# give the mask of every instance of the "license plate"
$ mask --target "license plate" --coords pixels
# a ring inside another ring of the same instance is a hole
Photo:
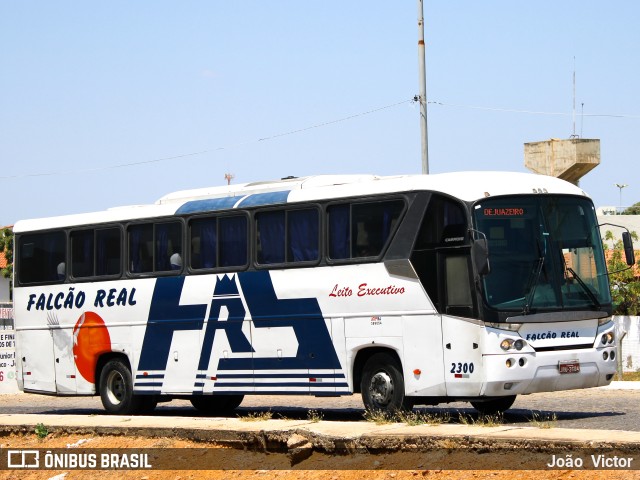
[[[579,373],[580,371],[580,363],[577,361],[570,361],[564,362],[560,361],[558,365],[560,375],[561,374]]]

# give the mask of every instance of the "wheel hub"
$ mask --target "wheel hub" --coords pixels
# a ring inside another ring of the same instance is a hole
[[[372,399],[380,406],[385,406],[390,403],[393,395],[393,382],[390,376],[385,372],[378,372],[373,377],[370,384],[369,391]]]
[[[114,371],[109,374],[107,381],[107,393],[108,397],[112,404],[116,405],[120,404],[123,400],[125,392],[125,382],[123,376],[118,372]]]

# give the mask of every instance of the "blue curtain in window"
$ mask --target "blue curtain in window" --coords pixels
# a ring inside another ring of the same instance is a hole
[[[382,238],[381,247],[385,245],[390,233],[393,216],[393,213],[390,205],[385,205],[383,211],[382,234]]]
[[[64,281],[66,270],[64,263],[64,234],[53,234],[45,237],[45,247],[47,267],[44,271],[47,272],[47,278],[44,278],[45,281]]]
[[[136,273],[140,273],[142,270],[142,263],[140,253],[141,249],[142,233],[142,228],[138,227],[132,227],[130,230],[130,249],[131,272]]]
[[[260,251],[258,261],[263,264],[283,263],[285,260],[285,232],[284,217],[285,215],[283,211],[277,211],[275,212],[265,212],[259,215],[258,220],[258,232],[260,244]]]
[[[394,220],[398,218],[403,207],[402,202],[396,201],[388,202],[383,204],[382,244],[381,247],[384,246],[389,238],[393,225]]]
[[[219,219],[220,252],[219,263],[219,267],[244,266],[247,262],[247,226],[246,217],[226,217]]]
[[[344,259],[350,257],[350,252],[349,225],[350,221],[349,216],[350,209],[348,204],[346,205],[338,205],[330,207],[329,212],[329,256],[333,259]]]
[[[106,275],[110,273],[108,270],[107,252],[108,234],[109,231],[96,231],[96,275]]]
[[[82,271],[83,276],[90,276],[94,274],[93,257],[93,248],[94,232],[93,231],[89,232],[85,232],[83,242],[83,265],[84,267]]]
[[[288,230],[290,238],[290,260],[295,261],[312,261],[318,259],[319,223],[317,210],[304,210],[292,211],[288,213]]]
[[[169,241],[169,232],[170,224],[160,224],[156,225],[155,234],[155,244],[156,248],[155,257],[156,257],[155,266],[155,271],[164,271],[171,270],[170,263],[170,257],[168,245]]]
[[[201,259],[201,268],[212,268],[216,266],[217,237],[216,224],[216,219],[211,219],[200,224],[201,229],[200,234],[201,241],[200,245]]]

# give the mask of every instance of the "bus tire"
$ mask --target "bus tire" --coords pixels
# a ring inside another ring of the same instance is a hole
[[[410,399],[405,396],[404,380],[400,364],[394,356],[384,352],[380,352],[373,355],[367,360],[362,371],[361,386],[362,399],[366,409],[370,411],[381,411],[389,413],[393,413],[400,410],[412,409],[412,403]]]
[[[103,368],[100,375],[100,394],[103,406],[107,412],[112,414],[129,415],[138,413],[142,406],[143,402],[139,396],[133,394],[133,384],[131,372],[128,366],[121,359],[114,359],[107,362]]]
[[[485,401],[470,401],[471,405],[481,414],[487,415],[502,414],[512,406],[516,399],[516,395],[511,395],[513,396],[508,396],[495,398]]]
[[[234,410],[240,405],[244,397],[243,395],[200,395],[196,396],[192,396],[190,400],[193,406],[200,412],[207,415],[219,415],[232,412]]]

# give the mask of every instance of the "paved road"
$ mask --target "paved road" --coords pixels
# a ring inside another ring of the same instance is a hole
[[[534,420],[552,421],[553,426],[563,428],[587,428],[613,430],[640,431],[640,390],[589,389],[575,391],[548,393],[541,393],[518,397],[515,404],[504,416],[503,424],[526,426]],[[359,394],[348,397],[320,398],[301,396],[247,396],[234,415],[243,416],[268,411],[273,412],[274,418],[307,418],[309,410],[316,410],[326,420],[364,421],[364,411]],[[0,413],[77,414],[104,414],[99,397],[55,397],[26,394],[0,395]],[[476,421],[477,415],[468,403],[453,403],[430,407],[416,407],[417,412],[446,415],[452,423],[459,423],[461,414],[468,421]],[[155,414],[159,416],[198,416],[197,412],[188,401],[176,400],[158,405]]]

